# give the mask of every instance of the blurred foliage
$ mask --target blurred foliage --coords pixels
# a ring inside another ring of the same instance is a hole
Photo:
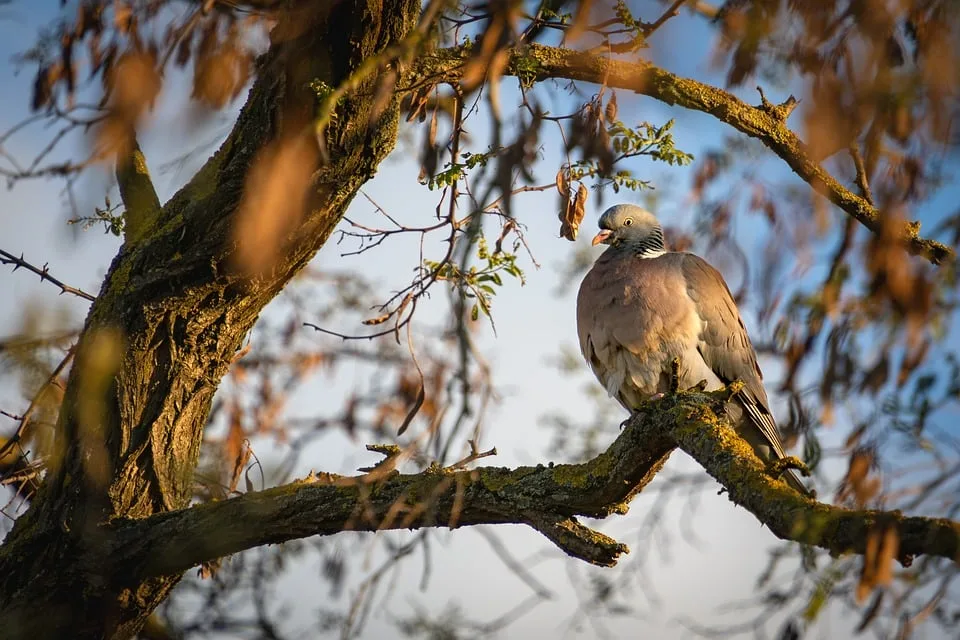
[[[960,11],[952,0],[810,2],[737,0],[721,3],[554,2],[428,3],[440,16],[429,25],[432,44],[470,45],[463,86],[424,86],[405,95],[400,154],[418,158],[421,183],[437,200],[435,217],[369,201],[370,220],[345,220],[335,239],[358,255],[388,242],[408,243],[413,278],[401,285],[369,282],[362,267],[303,271],[259,323],[247,348],[237,354],[210,412],[195,489],[197,501],[215,500],[293,480],[313,445],[334,432],[358,441],[400,442],[409,470],[452,461],[479,439],[497,396],[497,375],[478,346],[479,315],[495,320],[494,296],[536,262],[528,247],[527,211],[542,211],[547,190],[557,189],[563,236],[574,241],[592,197],[656,198],[656,209],[673,213],[666,235],[673,248],[700,252],[727,274],[760,353],[785,439],[815,469],[822,500],[954,518],[960,513],[956,264],[937,267],[906,256],[895,233],[901,223],[923,214],[931,235],[954,247],[960,243],[960,212],[942,209],[957,165],[960,78]],[[0,172],[14,188],[27,179],[60,179],[72,197],[79,175],[129,149],[170,78],[189,78],[192,99],[206,111],[231,106],[255,76],[268,31],[288,4],[266,0],[199,2],[84,0],[71,4],[14,63],[33,72],[32,115],[0,134]],[[613,87],[543,81],[531,64],[506,77],[504,50],[522,41],[560,44],[597,55],[631,56],[652,47],[665,64],[685,54],[682,39],[662,40],[667,22],[676,34],[711,32],[714,42],[711,77],[730,88],[756,81],[805,92],[793,121],[810,155],[884,216],[876,234],[838,216],[755,141],[732,136],[695,157],[677,148],[691,143],[684,126],[622,117]],[[406,537],[350,534],[248,551],[185,578],[158,613],[172,637],[300,637],[284,626],[297,595],[281,588],[289,567],[311,561],[328,592],[310,632],[356,637],[390,594],[401,566],[419,561],[426,582],[437,532],[421,531]],[[857,611],[859,626],[881,637],[906,637],[918,629],[948,633],[960,622],[957,564],[926,557],[893,571],[882,548],[893,543],[879,531],[873,556],[836,558],[792,544],[775,544],[754,595],[729,626],[686,621],[688,631],[710,637],[745,633],[796,638],[835,611]],[[0,461],[7,527],[24,509],[56,452],[53,430],[78,323],[43,334],[37,309],[8,310],[23,328],[0,344],[6,384],[23,396],[22,409],[4,411]],[[667,471],[649,488],[652,503],[635,530],[639,551],[615,573],[570,567],[569,586],[579,600],[570,628],[602,637],[606,620],[635,614],[640,602],[656,598],[655,579],[647,574],[650,555],[674,538],[695,541],[697,496],[717,488],[708,477]],[[237,239],[254,269],[267,269],[301,212],[291,194],[309,185],[312,155],[277,147],[261,158],[258,187],[245,201],[246,222]],[[589,418],[548,411],[542,421],[552,458],[584,459],[605,449],[623,416],[584,373],[579,354],[561,346],[552,365],[582,388]],[[493,636],[550,597],[534,574],[490,533],[494,553],[530,588],[531,597],[495,620],[472,620],[466,586],[461,605],[410,610],[393,620],[398,632],[410,638],[468,638]],[[103,208],[71,211],[73,223],[122,235],[125,218],[107,198]],[[580,241],[556,270],[563,285],[577,282],[594,256]],[[336,390],[343,402],[300,415],[290,406],[319,384]],[[15,159],[9,141],[29,130],[40,141],[30,158]],[[93,132],[86,158],[58,151],[62,141]],[[690,187],[663,189],[673,168],[693,164]],[[318,115],[338,89],[317,80],[312,86]],[[681,505],[683,524],[666,530],[666,505]],[[376,327],[365,333],[337,334],[330,326]],[[377,68],[385,78],[401,63],[390,59]],[[554,116],[551,103],[574,111]],[[558,177],[541,184],[537,172]],[[559,167],[543,159],[563,155]]]

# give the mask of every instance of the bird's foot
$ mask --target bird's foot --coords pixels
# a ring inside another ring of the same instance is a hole
[[[811,474],[810,468],[798,458],[794,456],[788,456],[784,458],[768,461],[767,465],[768,471],[773,476],[778,478],[789,469],[794,469],[800,472],[804,476],[808,478]]]
[[[675,394],[679,392],[680,384],[680,369],[681,363],[680,358],[676,357],[671,362],[670,389],[671,393]]]
[[[620,423],[619,428],[621,431],[629,425],[630,423],[636,416],[640,412],[636,411],[631,411],[630,416],[628,417]]]
[[[696,384],[688,389],[688,391],[697,392],[704,392],[706,389],[708,383],[706,379],[702,379]]]

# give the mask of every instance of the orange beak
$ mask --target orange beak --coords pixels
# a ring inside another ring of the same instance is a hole
[[[591,244],[593,246],[598,245],[596,244],[606,243],[612,233],[612,231],[608,229],[603,229],[592,239]]]

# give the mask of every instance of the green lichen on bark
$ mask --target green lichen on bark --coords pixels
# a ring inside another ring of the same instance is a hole
[[[119,190],[124,203],[124,244],[131,247],[148,234],[151,226],[156,223],[161,206],[147,167],[146,159],[134,137],[129,152],[126,156],[117,159],[116,174]]]
[[[711,114],[720,121],[760,141],[783,160],[813,189],[872,231],[878,231],[881,219],[879,211],[863,198],[855,194],[839,182],[812,157],[801,140],[786,124],[775,109],[752,106],[726,91],[698,81],[673,74],[647,61],[630,61],[564,48],[530,44],[511,49],[506,73],[517,76],[577,80],[630,91],[649,96],[668,104]],[[421,56],[406,76],[404,87],[414,87],[426,83],[457,82],[469,53],[463,46],[433,51]],[[900,236],[907,250],[936,264],[951,262],[955,254],[951,248],[939,242],[919,237],[909,225],[902,225]]]

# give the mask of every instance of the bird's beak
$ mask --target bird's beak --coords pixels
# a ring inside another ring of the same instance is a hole
[[[609,243],[610,236],[612,235],[612,231],[608,229],[602,229],[592,240],[591,245],[594,246],[598,244],[604,243],[605,244]]]

